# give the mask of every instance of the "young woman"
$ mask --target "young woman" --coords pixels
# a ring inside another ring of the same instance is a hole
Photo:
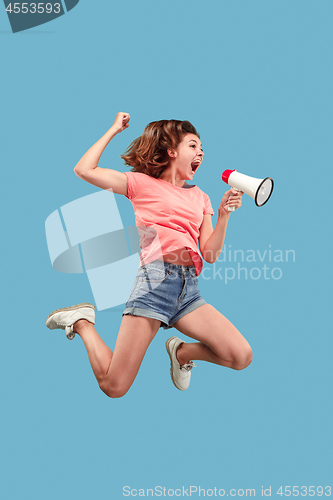
[[[160,327],[176,329],[197,342],[186,343],[175,336],[167,340],[166,346],[171,362],[171,375],[174,385],[181,390],[188,389],[194,360],[202,360],[238,370],[245,369],[253,359],[250,345],[239,332],[221,313],[203,300],[197,286],[202,264],[198,246],[205,261],[212,263],[216,261],[222,249],[230,213],[228,207],[240,208],[242,193],[232,189],[225,193],[219,206],[217,223],[214,230],[211,219],[213,212],[208,196],[197,187],[189,185],[186,181],[192,180],[203,159],[203,151],[199,136],[195,128],[188,121],[166,120],[150,123],[139,138],[132,143],[122,157],[126,164],[133,167],[131,172],[124,173],[98,167],[99,159],[110,140],[129,126],[130,115],[126,113],[118,113],[113,125],[105,135],[86,152],[74,169],[80,178],[103,189],[109,189],[130,199],[135,210],[137,224],[141,238],[141,264],[130,296],[125,308],[114,351],[105,344],[94,328],[95,320],[94,306],[86,303],[57,310],[50,314],[46,322],[49,329],[62,328],[71,340],[77,333],[84,342],[93,371],[101,389],[108,396],[114,398],[123,396],[132,385],[148,347]]]

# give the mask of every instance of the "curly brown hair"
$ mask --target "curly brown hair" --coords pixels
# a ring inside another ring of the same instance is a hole
[[[131,171],[144,173],[153,177],[158,178],[169,164],[169,156],[167,150],[177,148],[185,135],[190,133],[200,137],[194,126],[189,121],[171,120],[160,120],[148,124],[145,128],[142,135],[133,141],[121,157],[126,165],[133,167]]]

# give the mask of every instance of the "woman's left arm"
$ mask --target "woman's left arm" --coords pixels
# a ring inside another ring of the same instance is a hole
[[[213,263],[218,259],[223,247],[227,226],[231,212],[229,212],[228,207],[235,207],[235,209],[240,208],[241,205],[243,192],[232,189],[225,193],[221,201],[218,211],[218,219],[214,230],[212,224],[211,215],[208,214],[204,216],[199,235],[199,245],[202,256],[206,262]]]

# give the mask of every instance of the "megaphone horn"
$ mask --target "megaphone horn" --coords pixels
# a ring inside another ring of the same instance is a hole
[[[263,206],[269,199],[272,193],[274,185],[274,181],[269,176],[263,179],[259,179],[248,176],[240,173],[235,170],[225,170],[222,175],[222,180],[230,186],[238,191],[242,191],[250,196],[254,199],[256,205],[259,207]]]

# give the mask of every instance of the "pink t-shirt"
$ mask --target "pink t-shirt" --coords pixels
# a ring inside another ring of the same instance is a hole
[[[146,264],[157,259],[162,260],[162,256],[184,247],[188,250],[195,266],[197,276],[201,272],[203,265],[202,259],[199,253],[198,244],[199,231],[205,214],[214,214],[209,197],[201,190],[197,186],[181,188],[161,179],[152,177],[146,174],[137,172],[125,172],[127,179],[128,199],[132,202],[136,218],[136,224],[140,233],[141,263]]]

